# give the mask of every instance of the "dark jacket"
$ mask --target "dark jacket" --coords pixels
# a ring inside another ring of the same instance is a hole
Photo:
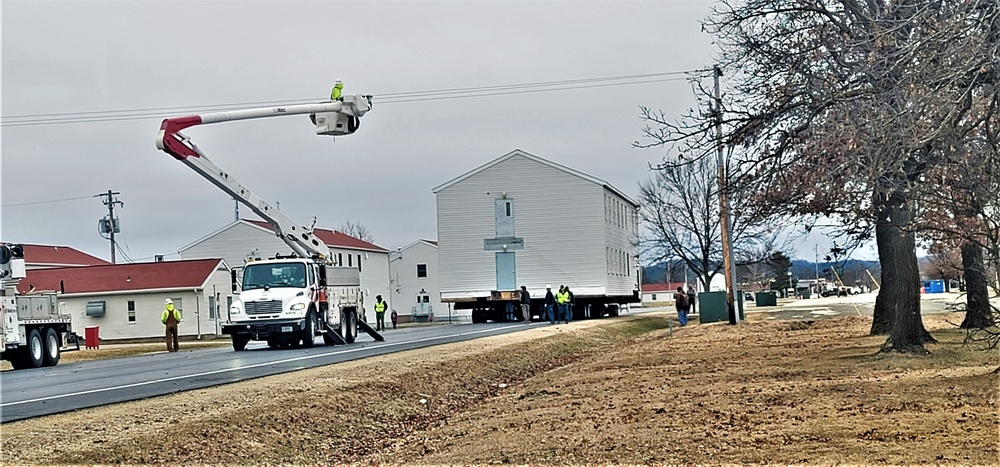
[[[529,304],[529,306],[531,302],[531,298],[530,295],[528,291],[524,289],[522,289],[520,293],[520,303],[523,304]]]
[[[551,289],[548,289],[545,298],[545,305],[550,305],[555,306],[556,303],[554,295],[551,291]]]

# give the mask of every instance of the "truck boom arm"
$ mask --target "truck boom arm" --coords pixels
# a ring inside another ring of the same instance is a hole
[[[164,119],[156,141],[156,147],[184,163],[200,175],[249,208],[272,225],[276,234],[300,257],[317,257],[326,262],[331,262],[329,250],[324,242],[314,235],[312,227],[301,226],[249,190],[208,159],[187,136],[183,135],[180,130],[197,125],[230,121],[304,114],[310,114],[315,122],[325,122],[340,119],[353,119],[353,126],[349,124],[331,130],[329,126],[317,124],[317,134],[344,135],[353,133],[357,127],[357,120],[370,109],[369,96],[345,96],[344,100],[318,104],[310,104],[240,110]]]

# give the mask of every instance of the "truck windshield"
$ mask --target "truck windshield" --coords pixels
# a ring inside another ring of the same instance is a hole
[[[245,267],[243,275],[243,290],[247,290],[263,288],[287,287],[302,288],[306,286],[306,266],[302,263],[288,263],[284,264],[250,264]]]

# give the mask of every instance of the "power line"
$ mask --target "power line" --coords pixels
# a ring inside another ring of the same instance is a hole
[[[0,207],[11,207],[31,205],[45,204],[77,200],[86,199],[90,199],[94,197],[93,195],[88,195],[90,196],[85,196],[69,198],[50,200],[18,203],[4,204]]]
[[[386,104],[496,96],[594,88],[598,87],[634,85],[685,80],[693,73],[705,72],[705,69],[641,74],[512,84],[378,94],[374,95],[377,103]],[[185,114],[265,105],[269,104],[282,105],[317,102],[322,99],[296,99],[279,101],[256,101],[235,103],[112,110],[18,115],[3,117],[2,126],[9,127],[59,124],[104,122],[153,118],[162,118],[165,112]]]

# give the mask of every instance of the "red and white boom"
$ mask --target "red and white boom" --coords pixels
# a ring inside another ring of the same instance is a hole
[[[329,264],[332,260],[328,247],[313,234],[312,226],[299,225],[246,188],[208,159],[187,136],[183,135],[179,130],[198,125],[231,121],[305,114],[309,114],[316,126],[316,134],[338,136],[352,134],[357,130],[360,118],[371,109],[370,96],[344,96],[344,100],[317,104],[309,104],[238,110],[164,119],[156,141],[156,147],[183,162],[206,179],[243,204],[272,225],[277,235],[299,256],[318,258]]]

